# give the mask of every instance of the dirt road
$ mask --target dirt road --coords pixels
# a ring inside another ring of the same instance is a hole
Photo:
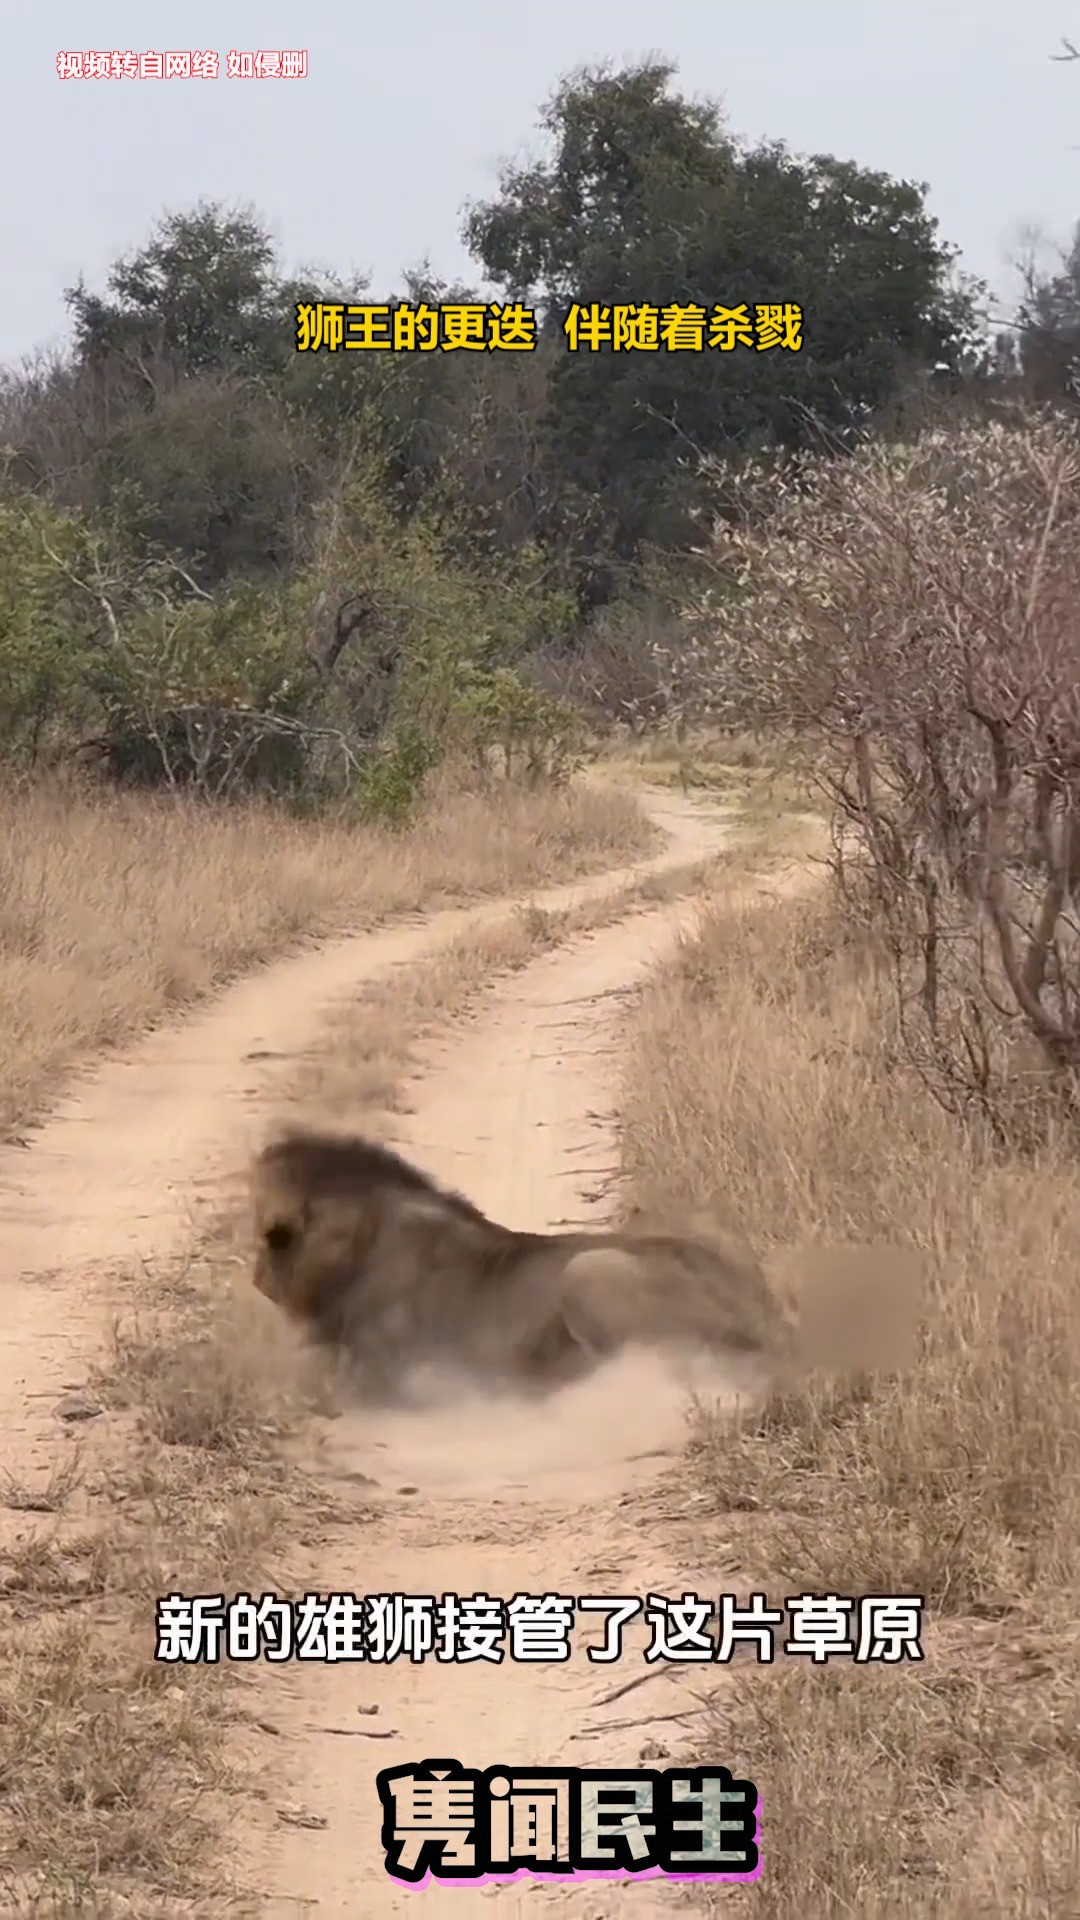
[[[328,1425],[315,1470],[326,1485],[371,1475],[374,1516],[369,1525],[330,1529],[288,1568],[291,1591],[430,1595],[675,1595],[717,1586],[716,1569],[696,1567],[674,1552],[669,1529],[641,1530],[650,1490],[671,1470],[685,1435],[686,1389],[656,1362],[639,1356],[611,1368],[536,1412],[483,1402],[420,1415],[348,1416]],[[263,1913],[393,1914],[449,1898],[445,1887],[397,1888],[382,1868],[377,1771],[445,1754],[467,1765],[633,1765],[664,1750],[648,1741],[650,1709],[661,1737],[675,1709],[694,1707],[677,1680],[642,1663],[648,1634],[631,1625],[619,1664],[592,1663],[584,1649],[605,1644],[602,1620],[578,1617],[566,1663],[410,1660],[264,1668],[257,1709],[276,1729],[264,1758],[274,1775],[274,1796],[254,1840],[251,1875],[264,1891]],[[495,1216],[521,1228],[600,1224],[615,1158],[610,1115],[619,998],[668,948],[693,907],[683,902],[581,938],[539,959],[495,992],[481,1021],[441,1043],[412,1090],[413,1111],[396,1131],[397,1143],[437,1177],[460,1188]],[[627,1904],[638,1914],[671,1913],[686,1889],[648,1882],[563,1887],[523,1880],[459,1894],[505,1916],[550,1910],[596,1920]],[[647,1688],[606,1706],[604,1696],[648,1672]]]
[[[507,908],[495,903],[336,942],[250,977],[183,1025],[162,1030],[88,1078],[24,1150],[0,1155],[0,1315],[6,1333],[0,1375],[0,1450],[9,1473],[31,1486],[56,1462],[55,1399],[83,1382],[116,1296],[110,1269],[185,1249],[224,1165],[233,1165],[257,1132],[272,1059],[304,1049],[341,996]],[[682,1593],[708,1574],[670,1558],[640,1527],[633,1493],[666,1472],[681,1437],[685,1392],[640,1361],[574,1391],[542,1419],[478,1406],[372,1426],[358,1417],[334,1423],[320,1458],[320,1472],[372,1477],[372,1523],[310,1543],[290,1578],[302,1590],[461,1595]],[[377,1915],[447,1896],[445,1889],[397,1890],[381,1865],[376,1769],[445,1752],[473,1765],[638,1762],[644,1735],[636,1730],[589,1734],[589,1726],[626,1707],[597,1709],[596,1698],[641,1671],[641,1637],[627,1630],[628,1665],[593,1665],[579,1621],[568,1665],[421,1662],[265,1668],[259,1684],[272,1722],[275,1795],[252,1832],[248,1877],[266,1914]],[[620,995],[673,939],[684,905],[647,912],[547,954],[493,994],[484,1016],[432,1057],[397,1139],[437,1176],[458,1185],[496,1215],[524,1228],[602,1217],[597,1195],[614,1161],[608,1122],[613,1019]],[[690,801],[656,796],[648,805],[670,837],[662,855],[635,868],[532,896],[551,910],[623,886],[631,876],[683,865],[722,844],[723,817]],[[629,1899],[638,1913],[670,1912],[678,1889],[645,1884],[561,1890],[526,1882],[461,1894],[508,1915],[550,1906],[583,1916],[604,1916]],[[670,1713],[678,1683],[657,1677],[646,1694]],[[285,1802],[319,1815],[322,1827],[292,1825],[277,1811]],[[666,1457],[633,1458],[659,1446]]]

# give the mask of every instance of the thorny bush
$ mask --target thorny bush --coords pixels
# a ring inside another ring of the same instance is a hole
[[[715,718],[808,728],[825,740],[835,815],[835,872],[849,899],[882,931],[895,975],[907,1049],[938,1099],[1003,1140],[1044,1135],[1047,1122],[1080,1117],[1080,430],[1048,414],[1019,410],[1006,421],[924,433],[905,445],[867,445],[849,458],[821,458],[745,475],[743,514],[713,527],[706,549],[715,582],[690,611],[683,694]],[[768,492],[774,505],[762,520],[760,494]]]

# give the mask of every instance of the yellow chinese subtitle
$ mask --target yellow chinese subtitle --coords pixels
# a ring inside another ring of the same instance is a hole
[[[534,351],[539,337],[536,310],[518,303],[369,304],[298,303],[296,310],[296,345],[299,352],[355,350],[401,352],[449,352]],[[561,326],[570,352],[595,352],[605,348],[620,352],[729,352],[738,346],[759,352],[775,349],[796,353],[803,348],[803,308],[800,304],[672,305],[571,305]]]
[[[623,304],[605,305],[571,305],[565,316],[562,329],[570,352],[594,352],[606,347],[614,351],[684,352],[731,351],[739,345],[759,352],[775,348],[797,353],[803,346],[803,306],[796,304],[742,304],[731,306]]]
[[[298,303],[296,307],[296,348],[301,352],[357,350],[401,352],[464,351],[534,351],[537,343],[536,310],[520,304],[405,304]]]

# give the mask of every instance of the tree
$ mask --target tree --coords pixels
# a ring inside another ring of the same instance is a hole
[[[630,559],[645,541],[685,540],[697,494],[698,455],[812,444],[823,428],[842,436],[891,399],[914,371],[959,368],[975,327],[972,293],[954,282],[955,250],[943,243],[925,206],[925,187],[828,156],[796,158],[781,144],[741,146],[725,131],[719,107],[672,92],[673,64],[660,59],[618,70],[587,69],[563,81],[541,114],[550,149],[540,161],[503,171],[498,196],[469,210],[464,237],[490,279],[510,297],[535,299],[544,309],[546,334],[556,338],[569,303],[726,306],[799,303],[805,309],[803,351],[560,352],[553,375],[551,431],[586,494],[602,497],[615,555]]]
[[[64,295],[74,322],[76,351],[80,359],[97,362],[109,354],[166,353],[190,372],[255,361],[281,345],[277,336],[285,322],[283,290],[275,270],[273,240],[252,212],[227,210],[217,203],[202,202],[194,210],[164,215],[147,244],[116,261],[107,278],[108,296],[88,292],[82,280]]]
[[[1057,271],[1038,271],[1033,257],[1025,266],[1025,290],[1018,314],[1019,356],[1026,389],[1037,402],[1070,401],[1075,405],[1080,389],[1080,227],[1076,226],[1070,247],[1063,251]]]
[[[72,468],[81,476],[79,505],[119,515],[134,535],[177,555],[206,588],[233,574],[249,578],[273,572],[299,554],[305,520],[334,454],[320,445],[326,386],[348,389],[333,395],[332,426],[340,427],[361,381],[342,381],[340,365],[312,364],[294,351],[296,299],[355,298],[355,289],[288,279],[280,270],[269,230],[255,213],[202,201],[195,208],[162,216],[144,244],[118,259],[107,276],[105,295],[89,292],[81,281],[65,295],[75,326],[72,364],[56,369],[40,396],[53,422],[67,414],[77,444],[76,417],[86,423]],[[30,428],[46,425],[40,404]]]

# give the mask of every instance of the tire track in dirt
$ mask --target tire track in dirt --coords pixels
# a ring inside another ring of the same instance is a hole
[[[637,1496],[670,1471],[683,1443],[686,1390],[655,1362],[637,1357],[615,1364],[536,1411],[479,1401],[421,1414],[349,1414],[325,1425],[317,1452],[304,1463],[329,1487],[371,1475],[374,1516],[367,1524],[329,1527],[286,1566],[290,1591],[512,1596],[708,1592],[717,1571],[685,1564],[641,1528]],[[643,1734],[625,1725],[642,1696],[660,1718],[689,1702],[674,1667],[651,1676],[647,1694],[606,1708],[600,1696],[641,1673],[646,1634],[631,1625],[618,1667],[591,1663],[583,1649],[603,1643],[604,1631],[584,1632],[578,1618],[568,1664],[411,1661],[263,1667],[254,1683],[255,1712],[276,1730],[249,1755],[273,1787],[251,1830],[246,1880],[260,1889],[262,1915],[383,1916],[455,1897],[437,1886],[399,1888],[384,1872],[376,1772],[444,1753],[470,1765],[640,1765]],[[686,899],[561,945],[494,989],[479,1020],[436,1041],[412,1090],[412,1111],[395,1131],[395,1142],[441,1181],[457,1186],[496,1217],[520,1228],[602,1224],[617,1151],[611,1117],[619,1000],[670,948],[695,906]],[[529,1880],[460,1891],[458,1901],[500,1915],[552,1911],[603,1920],[628,1902],[636,1914],[672,1913],[687,1889],[655,1882],[555,1884]]]

